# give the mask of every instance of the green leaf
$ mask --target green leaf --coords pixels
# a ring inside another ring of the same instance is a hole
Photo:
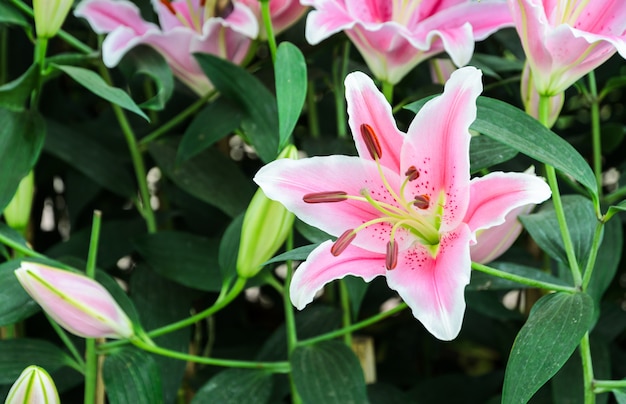
[[[516,150],[509,147],[500,142],[485,136],[474,136],[471,138],[470,149],[470,171],[472,174],[489,167],[509,160],[515,157],[518,153]]]
[[[279,150],[287,145],[290,136],[297,122],[303,107],[306,96],[307,88],[307,72],[306,63],[303,55],[299,48],[288,42],[282,42],[277,50],[275,65],[275,76],[276,98],[278,110],[279,130]]]
[[[321,243],[317,244],[312,244],[295,248],[291,250],[284,253],[278,255],[269,260],[262,265],[265,265],[277,262],[281,262],[289,260],[295,260],[304,261],[313,250],[318,247]]]
[[[42,149],[46,133],[45,123],[38,113],[27,111],[18,112],[0,108],[0,171],[2,175],[2,181],[0,181],[0,211],[3,211],[6,206],[12,199],[22,178],[26,176],[34,166]]]
[[[242,228],[244,214],[239,214],[230,224],[225,231],[220,241],[218,255],[218,260],[223,282],[227,282],[235,278],[237,275],[236,267]]]
[[[0,24],[17,25],[24,27],[30,27],[30,23],[23,14],[8,2],[0,2]]]
[[[621,388],[623,389],[616,389],[612,390],[613,393],[618,404],[626,404],[626,388]],[[622,379],[622,380],[626,380],[626,379]]]
[[[607,221],[614,215],[617,213],[621,212],[626,211],[626,200],[623,200],[616,205],[610,206],[607,212],[605,219]]]
[[[218,253],[217,241],[186,233],[173,231],[166,231],[147,235],[136,240],[135,245],[137,250],[148,263],[157,273],[166,278],[192,288],[208,291],[220,291],[222,283],[217,257]]]
[[[264,370],[248,369],[229,369],[220,372],[213,377],[197,391],[191,403],[194,404],[213,403],[230,404],[262,404],[267,402],[272,391],[273,380],[272,374]]]
[[[521,110],[502,101],[480,96],[477,101],[477,117],[470,128],[479,132],[529,156],[543,163],[553,166],[562,172],[571,176],[587,188],[593,197],[597,200],[597,188],[594,174],[585,160],[570,144]],[[408,105],[404,108],[417,112],[429,99],[424,99]]]
[[[205,202],[220,209],[231,217],[237,216],[246,209],[255,189],[251,182],[241,171],[235,163],[213,148],[207,150],[179,166],[175,165],[177,144],[167,140],[162,140],[151,143],[149,147],[150,153],[167,176],[177,185],[188,193]]]
[[[127,93],[120,89],[109,85],[97,74],[90,70],[78,67],[72,66],[51,64],[50,66],[65,73],[78,83],[96,95],[106,100],[123,108],[140,116],[150,123],[150,118],[142,111]]]
[[[24,369],[30,365],[36,365],[45,369],[50,373],[64,366],[76,366],[72,358],[65,353],[58,347],[49,342],[37,339],[20,338],[18,339],[0,340],[0,384],[12,384],[19,376]]]
[[[530,267],[514,263],[498,262],[492,262],[491,266],[502,271],[527,278],[537,280],[542,282],[565,286],[572,286],[563,280],[534,267]],[[528,288],[529,286],[505,279],[494,276],[478,271],[472,271],[471,280],[466,290],[470,291],[493,290],[503,290]]]
[[[181,164],[190,158],[198,154],[229,134],[239,127],[244,116],[241,110],[224,98],[220,98],[208,105],[196,115],[191,123],[186,130],[179,146],[176,163]]]
[[[219,92],[242,107],[245,115],[242,121],[241,127],[263,161],[268,162],[276,158],[278,151],[278,124],[276,100],[264,85],[255,77],[242,68],[213,54],[194,54],[200,66]]]
[[[593,301],[588,295],[581,293],[572,294],[558,293],[543,296],[534,306],[526,323],[520,331],[513,345],[507,366],[504,383],[502,401],[508,403],[525,403],[559,370],[572,354],[583,336],[589,329],[593,316]]]
[[[115,351],[106,357],[102,371],[108,399],[111,404],[163,403],[161,380],[157,366],[153,358],[145,352],[133,347],[128,347]]]
[[[581,195],[566,195],[561,198],[577,261],[581,267],[585,266],[591,247],[597,220],[592,202]],[[529,215],[520,215],[519,219],[538,245],[552,257],[567,265],[568,261],[553,203],[549,202],[537,213]]]
[[[25,291],[17,279],[14,272],[21,264],[21,260],[14,260],[0,264],[0,302],[3,302],[0,306],[0,326],[4,326],[13,324],[27,318],[40,310],[39,306]]]
[[[133,196],[137,192],[133,179],[132,173],[124,167],[124,162],[117,154],[110,150],[103,144],[94,140],[90,137],[82,134],[59,123],[52,121],[48,121],[48,134],[44,147],[47,152],[62,160],[101,186],[120,196],[128,198]]]
[[[291,360],[293,381],[304,403],[347,404],[351,403],[358,404],[367,402],[366,387],[362,369],[358,360],[353,351],[342,342],[334,341],[324,341],[313,345],[297,347],[292,353]]]
[[[138,106],[142,108],[159,111],[163,109],[173,93],[174,87],[174,78],[171,69],[162,55],[150,47],[144,45],[132,49],[124,58],[120,66],[121,70],[128,76],[139,76],[144,75],[149,77],[154,83],[157,89],[156,94]],[[144,90],[144,86],[140,86],[141,90]]]
[[[36,63],[29,67],[29,69],[16,79],[0,86],[0,107],[6,108],[16,111],[20,111],[24,110],[27,101],[30,98],[32,91],[37,85],[39,74],[39,67]],[[0,16],[2,12],[0,9]]]

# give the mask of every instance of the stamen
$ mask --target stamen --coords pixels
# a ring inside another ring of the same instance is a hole
[[[386,254],[385,263],[387,270],[392,270],[396,268],[398,259],[398,245],[394,240],[390,240],[387,244],[386,250]]]
[[[169,0],[159,0],[161,4],[162,4],[169,10],[172,15],[176,15],[177,13],[176,11]]]
[[[226,19],[234,10],[234,6],[231,0],[218,0],[215,5],[214,14],[214,16],[219,17]]]
[[[417,170],[415,166],[410,166],[405,173],[406,178],[407,176],[408,181],[413,181],[419,178],[420,174],[418,170]]]
[[[370,125],[366,124],[361,124],[360,129],[362,137],[369,152],[373,160],[380,159],[382,156],[382,150],[380,144],[376,135],[373,129]]]
[[[345,201],[346,199],[347,193],[343,191],[329,191],[327,192],[311,193],[304,195],[302,199],[306,203],[329,203]]]
[[[413,205],[415,206],[419,209],[427,209],[429,206],[430,202],[430,198],[428,195],[424,194],[422,195],[416,196],[414,202],[413,200]]]
[[[355,238],[357,233],[353,229],[349,229],[344,232],[334,243],[331,248],[331,254],[335,256],[339,256],[350,244]]]
[[[200,0],[200,7],[204,7],[206,4],[206,0]]]

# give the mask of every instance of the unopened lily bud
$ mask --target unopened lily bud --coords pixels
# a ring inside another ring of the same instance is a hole
[[[253,197],[246,211],[243,222],[240,244],[237,261],[237,271],[240,277],[249,278],[254,276],[262,269],[262,264],[272,257],[285,241],[293,225],[295,217],[280,203],[267,198],[260,187]],[[297,149],[292,145],[288,145],[278,157],[297,160]]]
[[[26,291],[42,308],[46,313],[65,329],[78,336],[89,338],[129,338],[134,335],[133,326],[129,318],[106,289],[96,281],[86,276],[36,263],[24,261],[15,273],[19,281]]]
[[[44,369],[37,366],[31,365],[22,372],[9,391],[5,404],[57,404],[61,402],[55,385],[51,377]]]
[[[57,34],[65,20],[73,3],[73,0],[33,0],[33,5],[34,15],[37,37],[42,38],[52,38]]]
[[[34,175],[32,170],[27,176],[22,179],[15,194],[10,202],[5,208],[3,213],[6,223],[12,228],[24,234],[29,222],[34,194]]]

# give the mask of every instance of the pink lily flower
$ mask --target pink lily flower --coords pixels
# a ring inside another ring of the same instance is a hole
[[[499,1],[485,0],[479,2],[468,0],[375,0],[368,1],[353,0],[301,0],[301,4],[314,6],[315,10],[308,14],[305,32],[308,43],[315,44],[340,31],[344,31],[359,50],[374,75],[379,79],[392,84],[396,84],[419,63],[434,55],[445,51],[457,66],[463,66],[468,63],[473,53],[475,41],[483,40],[498,29],[512,25],[512,19],[505,3]]]
[[[303,16],[307,9],[307,7],[300,4],[299,0],[270,0],[269,4],[273,30],[276,36],[294,24]],[[258,0],[239,0],[248,6],[254,13],[257,17],[260,29],[259,32],[259,38],[263,40],[267,40],[267,33],[262,20],[260,1]]]
[[[561,93],[579,79],[606,61],[617,51],[622,57],[626,58],[626,2],[619,0],[596,1],[584,0],[508,0],[509,5],[529,63],[534,84],[539,94],[551,96]]]
[[[359,156],[337,156],[315,157],[299,160],[277,160],[262,168],[254,178],[267,196],[282,203],[302,220],[339,238],[321,244],[296,271],[291,284],[290,297],[295,306],[300,310],[314,299],[315,293],[330,281],[352,274],[369,281],[378,276],[385,276],[388,284],[410,306],[415,317],[437,338],[450,341],[459,333],[465,309],[464,288],[469,282],[471,269],[470,248],[478,231],[503,223],[507,214],[518,207],[547,200],[551,190],[541,179],[529,174],[497,172],[469,181],[469,126],[476,117],[476,99],[482,90],[481,71],[472,67],[465,67],[453,73],[442,95],[428,102],[415,117],[406,134],[397,129],[390,106],[369,77],[359,72],[348,75],[345,84],[350,126]]]
[[[75,335],[88,338],[131,338],[134,334],[133,325],[125,313],[106,289],[96,281],[86,276],[36,263],[30,262],[22,262],[21,266],[15,272],[16,277],[24,289],[42,308],[45,312],[64,328]]]
[[[252,39],[257,37],[259,29],[256,17],[246,5],[238,2],[229,2],[222,8],[222,2],[193,0],[155,1],[155,8],[161,26],[142,20],[137,5],[125,0],[84,0],[76,8],[74,14],[87,20],[97,34],[109,34],[104,41],[102,47],[103,61],[107,67],[114,67],[129,50],[143,43],[153,48],[163,55],[177,77],[200,96],[210,91],[213,87],[193,57],[193,53],[207,53],[219,56],[238,64],[242,62],[246,56]]]

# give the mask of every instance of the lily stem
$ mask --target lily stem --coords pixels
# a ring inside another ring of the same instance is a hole
[[[270,10],[269,0],[260,0],[262,17],[267,36],[268,44],[270,51],[272,61],[274,64],[276,60],[277,46],[272,24]]]
[[[472,261],[472,269],[489,274],[490,275],[516,282],[525,285],[532,287],[548,290],[558,291],[568,293],[574,293],[579,292],[577,288],[555,284],[540,281],[513,274],[490,267]]]
[[[347,74],[350,46],[350,41],[345,41],[343,45],[341,57],[336,59],[333,65],[332,72],[335,101],[337,132],[339,138],[345,138],[347,135],[346,120],[346,108],[344,92],[345,92],[344,81]]]
[[[594,389],[594,373],[590,348],[589,333],[586,332],[580,343],[580,353],[582,361],[584,386],[584,404],[595,404],[596,400]]]
[[[150,195],[147,183],[147,177],[145,165],[141,154],[139,150],[137,140],[132,128],[121,107],[116,104],[111,103],[114,112],[127,143],[131,157],[139,189],[140,199],[138,207],[146,223],[148,233],[154,233],[158,230],[155,216],[151,206]],[[101,62],[98,67],[101,75],[108,84],[112,86],[112,78],[107,70]]]
[[[582,275],[575,255],[573,243],[571,237],[567,223],[560,194],[556,175],[556,171],[554,167],[546,164],[545,168],[547,180],[552,192],[553,203],[563,241],[570,269],[575,284],[578,288],[582,286]],[[550,97],[545,95],[540,95],[539,102],[539,121],[545,126],[549,128],[548,120],[549,120]]]
[[[593,170],[596,178],[598,193],[601,198],[603,191],[602,188],[602,148],[601,141],[600,118],[600,105],[599,107],[600,100],[598,96],[595,75],[594,71],[591,71],[588,75],[590,94],[590,100],[591,104],[590,108],[591,116],[591,130],[592,138],[593,160]]]
[[[348,291],[347,286],[344,279],[339,280],[339,287],[340,297],[342,309],[342,322],[343,328],[349,328],[352,322],[351,319],[351,309],[349,295]],[[348,347],[352,348],[352,334],[353,333],[349,332],[344,335],[344,341]]]
[[[291,280],[293,276],[293,262],[289,259],[286,263],[287,269],[287,275],[285,281],[283,299],[285,318],[285,322],[288,356],[289,360],[291,360],[291,356],[298,343],[297,334],[294,311],[289,294]],[[292,397],[292,403],[297,404],[301,404],[302,401],[298,393],[292,377],[290,376],[290,385]],[[290,251],[294,249],[293,228],[289,233],[286,242],[286,251]]]
[[[309,79],[307,89],[307,112],[309,128],[310,135],[314,138],[320,138],[320,131],[318,115],[317,105],[315,101],[315,87],[314,80]]]

